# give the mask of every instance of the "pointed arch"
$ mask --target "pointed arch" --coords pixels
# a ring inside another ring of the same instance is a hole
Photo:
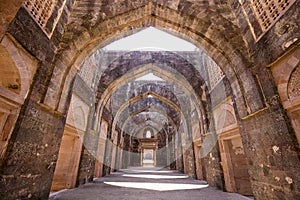
[[[183,11],[178,11],[153,3],[149,3],[122,14],[108,18],[94,25],[89,31],[85,30],[76,39],[72,38],[72,41],[66,42],[67,46],[63,45],[57,57],[57,62],[58,66],[54,71],[58,70],[63,73],[57,77],[52,77],[52,82],[55,83],[55,88],[49,88],[45,97],[44,103],[58,110],[64,111],[66,100],[62,95],[69,91],[71,81],[85,58],[96,50],[115,40],[134,33],[146,27],[152,26],[187,40],[204,49],[222,69],[230,82],[236,101],[240,116],[242,117],[261,109],[264,105],[256,83],[252,74],[248,67],[251,66],[251,61],[247,53],[247,48],[244,44],[241,33],[240,35],[236,26],[230,22],[211,10],[207,10],[210,15],[210,19],[223,21],[224,29],[220,29],[210,26],[212,22],[207,22],[205,17],[207,13],[202,16],[189,16]],[[224,37],[224,33],[219,30],[225,30],[228,32],[236,33],[236,37],[230,38]],[[249,101],[255,96],[256,102]],[[120,23],[115,23],[118,19]],[[169,15],[174,17],[170,18]]]

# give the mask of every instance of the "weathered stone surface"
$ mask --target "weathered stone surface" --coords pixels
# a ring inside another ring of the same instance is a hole
[[[1,199],[34,198],[47,198],[50,190],[52,177],[54,171],[64,124],[64,117],[56,114],[40,106],[34,102],[29,101],[25,104],[28,108],[22,111],[20,115],[6,154],[1,170],[1,179],[0,183],[2,188],[0,193]]]
[[[251,117],[243,122],[243,128],[241,133],[248,161],[249,171],[251,179],[254,195],[263,198],[281,199],[284,195],[286,199],[297,199],[299,195],[298,190],[298,180],[299,172],[295,163],[299,162],[299,156],[298,158],[299,151],[296,147],[297,142],[294,134],[290,131],[284,116],[286,114],[275,105],[270,109],[263,111],[255,116]],[[293,177],[292,185],[290,185],[286,182],[285,177]],[[280,181],[276,181],[276,177],[279,177]],[[267,122],[269,126],[265,126]],[[273,193],[276,191],[277,195]]]
[[[233,106],[240,131],[248,166],[253,192],[256,199],[300,199],[299,146],[294,133],[298,131],[299,111],[297,102],[287,105],[291,97],[297,99],[298,74],[297,70],[285,90],[282,83],[287,84],[286,78],[282,79],[274,67],[272,72],[267,66],[282,56],[288,58],[286,71],[290,70],[299,64],[299,52],[292,50],[299,43],[300,31],[300,2],[296,1],[293,6],[264,34],[248,1],[149,1],[100,1],[73,0],[64,2],[59,0],[45,28],[47,33],[54,28],[51,38],[41,29],[22,6],[13,19],[20,2],[15,1],[0,8],[6,7],[5,12],[1,12],[0,19],[4,22],[0,29],[1,41],[5,31],[18,42],[40,63],[12,134],[7,151],[1,164],[0,194],[1,199],[46,199],[48,195],[72,93],[76,94],[91,107],[89,113],[77,181],[78,185],[91,181],[94,176],[96,157],[101,137],[101,120],[107,120],[107,131],[104,138],[105,152],[100,152],[104,163],[102,176],[108,174],[115,169],[120,161],[124,167],[141,164],[141,151],[138,138],[128,135],[127,131],[141,132],[146,126],[160,127],[157,134],[159,156],[157,162],[162,165],[181,170],[194,178],[200,168],[195,162],[196,149],[193,145],[193,136],[198,135],[197,145],[209,137],[214,138],[213,109],[230,95],[233,100]],[[192,42],[203,49],[203,52],[102,52],[97,50],[109,43],[138,31],[149,26],[153,26]],[[203,169],[202,177],[212,185],[224,188],[223,175],[218,146],[214,147],[200,162]],[[131,84],[141,73],[145,73],[149,68],[157,73],[164,75],[167,84],[150,83],[138,88],[139,83]],[[225,76],[214,88],[210,84],[207,54],[217,63]],[[126,101],[131,101],[126,114],[120,116],[131,122],[114,123],[120,119],[114,115]],[[148,90],[158,95],[150,100],[142,96],[139,101],[135,101],[138,95],[144,94]],[[127,94],[114,93],[121,84]],[[130,126],[139,124],[134,128],[126,131],[120,125],[126,124]],[[123,160],[118,160],[118,153],[120,149],[128,151],[123,153]],[[112,98],[125,98],[125,101],[117,99],[116,104],[112,103]],[[288,95],[288,87],[293,91],[293,95]],[[156,111],[165,109],[164,115]],[[193,92],[194,96],[185,95]],[[116,145],[123,148],[116,150]],[[74,78],[79,74],[80,79]]]
[[[16,15],[16,14],[18,10],[22,4],[23,1],[21,0],[12,0],[14,1],[6,0],[0,2],[0,19],[1,23],[0,30],[0,40],[2,40],[2,38],[7,30],[7,29],[9,26],[9,25]]]

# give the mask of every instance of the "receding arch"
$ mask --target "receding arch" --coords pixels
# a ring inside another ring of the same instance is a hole
[[[150,107],[149,109],[152,111],[153,111],[159,115],[162,116],[164,116],[168,121],[169,122],[175,127],[178,127],[179,128],[178,124],[176,124],[172,118],[164,113],[159,112],[159,110]],[[131,119],[137,115],[135,115],[133,116],[128,116],[128,117],[124,122],[122,125],[122,131],[126,132],[124,130],[124,127],[125,129],[127,125],[130,120],[133,120]],[[149,121],[156,121],[154,120],[151,118],[150,117]],[[140,124],[137,124],[137,126],[138,128]],[[145,120],[144,121],[144,122],[147,121],[149,120]],[[163,125],[163,123],[159,123],[162,125]],[[143,110],[140,111],[143,112]],[[139,113],[136,114],[138,115]],[[160,122],[162,122],[161,120]],[[133,127],[132,125],[131,127]]]
[[[189,85],[193,88],[195,93],[199,96],[202,94],[201,86],[205,84],[204,80],[199,73],[192,64],[178,54],[171,52],[144,52],[135,51],[131,52],[128,52],[114,60],[104,72],[101,78],[98,91],[98,95],[101,96],[108,87],[116,80],[121,78],[125,74],[129,72],[134,72],[134,74],[138,74],[138,69],[142,66],[149,65],[149,73],[151,72],[158,77],[163,76],[159,72],[163,70],[170,72],[169,75],[173,74],[172,75],[177,78],[177,74],[183,77]],[[155,72],[150,71],[152,69],[150,65],[154,65],[160,69]],[[164,78],[162,79],[170,81],[170,77],[169,79]],[[119,64],[122,63],[122,66]],[[193,74],[193,76],[189,75]]]
[[[190,98],[194,99],[194,101],[196,104],[197,113],[199,114],[199,120],[203,120],[203,117],[201,117],[200,118],[201,114],[205,114],[205,112],[202,104],[200,99],[198,98],[200,97],[195,94],[194,95],[193,89],[185,80],[181,75],[176,75],[176,77],[174,77],[174,74],[155,66],[156,65],[149,64],[142,66],[138,66],[138,69],[134,70],[132,70],[123,75],[122,78],[116,79],[118,80],[113,80],[113,83],[110,83],[106,90],[104,91],[103,95],[98,104],[98,109],[97,107],[99,119],[101,118],[103,108],[106,103],[115,89],[114,88],[118,85],[125,82],[126,83],[131,81],[138,77],[140,77],[151,72],[156,75],[182,88]],[[173,76],[174,78],[172,78],[172,74]]]
[[[147,92],[141,95],[140,95],[133,99],[131,99],[126,102],[122,105],[121,106],[116,113],[115,118],[114,116],[114,121],[112,126],[113,128],[114,129],[118,120],[119,119],[121,114],[127,107],[136,102],[144,98],[143,96],[146,94],[146,95],[151,94],[155,97],[157,98],[158,95],[158,97],[160,96],[151,91]],[[160,99],[160,100],[168,105],[172,108],[178,113],[178,112],[181,113],[180,111],[180,107],[177,106],[173,104],[172,103],[170,100],[166,99]]]

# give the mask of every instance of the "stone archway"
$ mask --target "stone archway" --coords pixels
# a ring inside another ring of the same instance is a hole
[[[263,104],[262,100],[260,96],[258,87],[250,71],[245,68],[250,65],[250,61],[245,60],[242,55],[238,55],[229,42],[225,41],[218,33],[210,36],[215,38],[210,38],[198,31],[191,29],[191,27],[197,29],[199,24],[196,24],[188,28],[188,25],[185,27],[179,26],[178,22],[169,22],[170,19],[161,18],[157,18],[158,13],[165,13],[165,15],[174,15],[178,21],[186,19],[185,23],[190,24],[194,24],[196,18],[192,18],[188,16],[180,16],[180,13],[159,6],[151,3],[133,11],[130,16],[136,16],[136,20],[129,18],[124,21],[122,19],[122,25],[113,23],[113,21],[122,17],[122,15],[107,20],[94,27],[97,34],[85,32],[78,37],[79,44],[70,45],[61,51],[61,56],[57,57],[58,66],[55,70],[55,74],[60,74],[51,80],[56,86],[48,91],[44,101],[45,104],[63,111],[65,107],[66,98],[62,95],[69,91],[69,86],[76,72],[76,68],[79,69],[82,62],[85,58],[97,49],[118,38],[118,33],[123,37],[148,26],[153,26],[174,34],[190,41],[206,50],[222,69],[231,83],[237,104],[239,113],[242,117],[254,112],[262,108]],[[233,28],[229,21],[223,19],[219,19],[224,20],[224,24],[229,26],[225,28]],[[257,103],[247,102],[255,96],[256,96]],[[243,85],[251,85],[255,87],[248,88],[246,93]],[[224,41],[222,47],[212,41]],[[130,30],[123,28],[130,22]],[[226,54],[224,48],[232,54]],[[238,45],[237,49],[241,48],[241,45]],[[209,26],[204,24],[203,28]],[[212,12],[211,15],[218,15]],[[111,30],[106,32],[107,28]],[[70,56],[74,58],[70,60]],[[239,69],[244,67],[244,70]],[[198,23],[202,22],[200,19]],[[247,52],[244,56],[247,56]]]
[[[67,6],[74,9],[70,16],[73,20],[61,19],[70,22],[60,23],[52,39],[42,35],[31,45],[23,38],[35,38],[34,35],[40,33],[31,19],[22,21],[26,14],[22,8],[16,18],[11,24],[10,31],[30,53],[40,59],[42,63],[30,92],[27,102],[19,119],[19,126],[15,129],[10,150],[7,154],[6,163],[0,170],[5,176],[1,177],[1,184],[8,188],[7,196],[14,198],[33,197],[46,198],[50,187],[47,183],[51,178],[58,149],[62,134],[70,98],[69,94],[74,78],[84,59],[99,47],[149,26],[153,26],[170,32],[203,47],[222,69],[230,82],[238,114],[238,119],[245,148],[249,161],[253,187],[256,197],[267,198],[296,198],[299,192],[292,184],[299,184],[299,160],[288,121],[268,75],[265,65],[286,51],[289,46],[282,48],[281,44],[288,42],[289,37],[282,32],[274,29],[260,41],[247,44],[243,41],[243,31],[247,28],[240,28],[240,24],[246,24],[246,20],[239,23],[231,6],[221,2],[213,4],[204,5],[189,1],[153,3],[146,1],[141,1],[136,4],[128,3],[128,7],[122,4],[93,6],[89,8],[101,8],[104,12],[93,12],[93,10],[75,9],[83,5],[77,2]],[[43,154],[36,154],[36,165],[32,166],[25,152],[31,152],[31,146],[40,146]],[[284,16],[282,21],[296,21],[300,9],[296,7]],[[16,194],[12,188],[19,184],[23,192]],[[266,177],[273,173],[277,175],[273,180]],[[36,138],[27,137],[28,129]],[[265,49],[264,41],[269,41],[269,46]],[[281,155],[290,155],[283,161]],[[24,182],[35,183],[27,187]],[[70,9],[64,9],[64,16],[69,16],[65,13]],[[30,181],[23,181],[26,176]],[[282,183],[276,180],[287,180]],[[82,11],[81,16],[76,10]],[[33,185],[43,185],[39,188]],[[296,16],[296,20],[289,17]],[[33,124],[29,130],[27,126]],[[28,173],[24,174],[21,168]],[[12,172],[18,172],[12,176]],[[259,80],[263,81],[261,85]],[[42,40],[43,44],[39,45]]]

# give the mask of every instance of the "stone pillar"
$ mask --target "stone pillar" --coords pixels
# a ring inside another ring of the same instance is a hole
[[[166,164],[169,169],[170,165],[170,156],[169,141],[169,133],[168,131],[166,138],[166,147],[165,145],[166,153]]]
[[[191,113],[191,110],[189,102],[186,102],[186,106],[187,105],[184,111],[185,119],[186,117],[187,127],[187,131],[184,136],[185,144],[184,151],[186,152],[183,154],[185,157],[185,163],[186,161],[185,168],[185,172],[191,177],[196,178],[195,163],[194,149],[192,133],[192,121],[190,113]]]
[[[182,152],[183,154],[182,148],[181,137],[179,133],[177,133],[176,138],[177,138],[176,143],[175,149],[176,151],[176,169],[182,172],[183,172],[183,165]]]
[[[28,100],[23,107],[23,111],[21,112],[4,157],[4,161],[1,166],[0,189],[0,199],[4,200],[17,199],[25,199],[29,198],[36,199],[47,199],[50,192],[51,184],[59,149],[64,127],[65,117],[59,113],[45,107],[31,100]]]
[[[174,144],[175,142],[174,137],[175,137],[173,129],[175,127],[172,127],[172,129],[169,129],[168,140],[168,157],[169,161],[168,165],[171,170],[177,168],[174,166],[176,166],[175,149]]]
[[[106,140],[105,152],[104,161],[103,172],[103,176],[109,175],[111,170],[111,162],[112,148],[113,148],[112,144],[113,144],[111,140],[109,139]]]

